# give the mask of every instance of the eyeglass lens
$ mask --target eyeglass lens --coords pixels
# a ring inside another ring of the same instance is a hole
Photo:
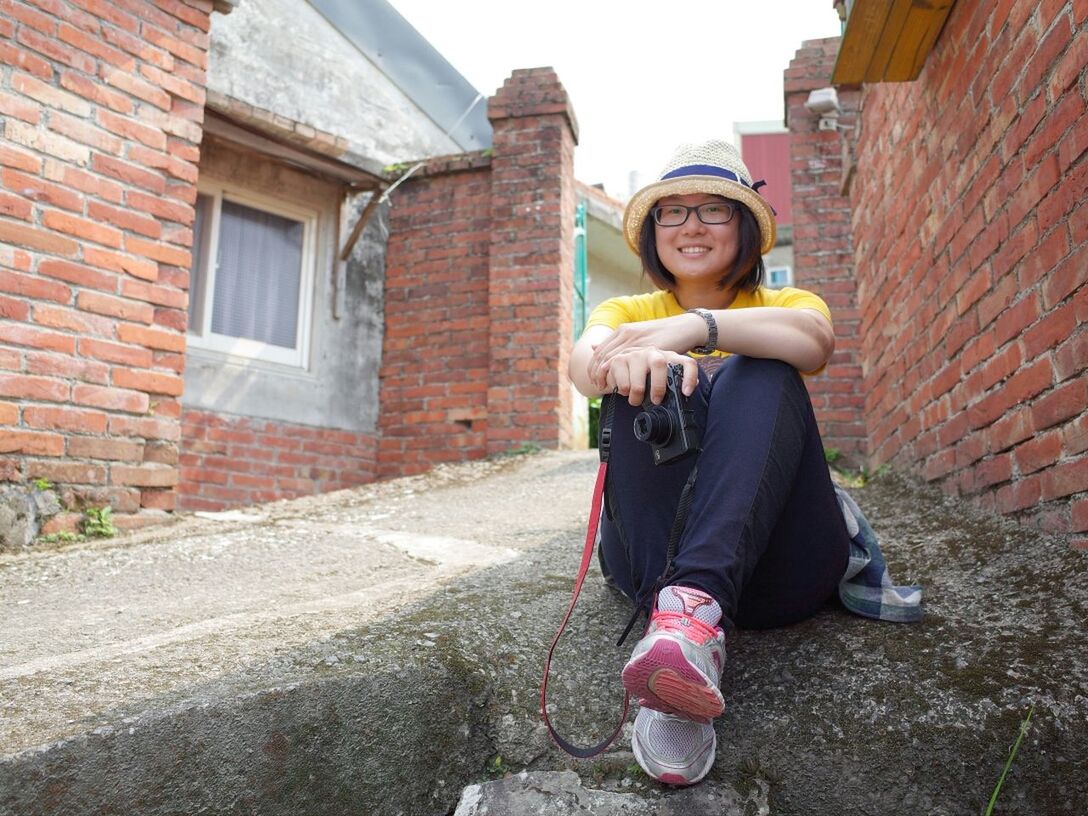
[[[722,202],[711,202],[693,207],[678,204],[660,206],[653,208],[653,213],[656,223],[661,226],[680,226],[686,222],[693,210],[702,223],[714,225],[728,223],[733,217],[735,210],[733,204]]]

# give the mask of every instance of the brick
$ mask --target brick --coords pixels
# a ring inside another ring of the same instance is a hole
[[[72,211],[83,212],[84,199],[82,195],[65,187],[50,183],[38,176],[30,176],[13,169],[4,169],[0,174],[4,187],[30,199]]]
[[[136,106],[128,96],[89,79],[84,75],[70,71],[61,71],[60,82],[61,87],[87,100],[121,114],[131,114]]]
[[[77,436],[68,439],[68,456],[78,458],[130,462],[141,462],[143,455],[144,443],[138,440]]]
[[[158,441],[153,441],[146,444],[144,450],[144,462],[151,462],[170,465],[177,465],[179,460],[179,453],[178,446],[174,443]]]
[[[176,509],[177,501],[177,495],[175,492],[168,490],[145,489],[140,491],[140,503],[142,507],[161,510],[171,512]]]
[[[5,425],[12,425],[19,423],[19,405],[7,402],[0,402],[0,424]]]
[[[88,241],[116,248],[121,247],[123,234],[119,230],[60,211],[52,210],[44,213],[42,219],[42,224],[50,229],[60,231]]]
[[[78,404],[101,408],[109,410],[116,410],[139,414],[147,412],[150,401],[148,395],[144,393],[116,388],[78,384],[72,387],[72,401]]]
[[[43,162],[37,156],[7,144],[0,144],[0,165],[11,167],[28,172],[35,173],[40,171]]]
[[[149,323],[153,314],[153,310],[151,306],[145,303],[122,298],[113,297],[93,292],[83,291],[78,294],[77,303],[80,309],[102,315],[106,315],[128,320]]]
[[[1018,446],[1014,451],[1015,460],[1020,474],[1026,475],[1050,466],[1056,462],[1062,453],[1062,442],[1060,433],[1052,432],[1034,438]]]
[[[24,408],[23,415],[25,424],[29,427],[38,429],[72,431],[80,433],[100,434],[106,432],[107,416],[102,412],[75,408],[29,405]]]
[[[184,352],[186,347],[186,339],[183,334],[127,323],[118,325],[117,336],[121,341],[165,351]]]
[[[5,220],[0,220],[0,242],[48,253],[72,257],[76,255],[79,247],[75,241],[69,238],[22,224]]]
[[[67,112],[78,117],[89,117],[92,111],[92,106],[88,101],[75,94],[60,89],[49,83],[25,74],[13,73],[11,80],[11,87],[15,90],[38,101],[48,107]]]
[[[84,259],[95,266],[133,276],[145,280],[154,281],[158,279],[160,270],[157,263],[147,259],[94,247],[84,247]],[[115,286],[109,291],[115,291],[116,285],[116,277],[110,276]]]
[[[45,80],[51,80],[53,75],[53,67],[48,61],[31,52],[0,39],[0,64],[9,65]]]
[[[1071,302],[1062,307],[1051,311],[1045,314],[1029,329],[1023,333],[1021,341],[1026,357],[1030,359],[1038,356],[1071,336],[1077,324],[1074,306]]]
[[[16,320],[22,322],[26,322],[29,316],[30,308],[29,304],[25,301],[0,296],[0,319],[5,319]]]
[[[39,264],[39,273],[45,276],[62,280],[79,286],[86,287],[108,292],[115,292],[117,288],[117,276],[113,274],[104,272],[82,265],[65,261],[46,259]]]
[[[166,182],[160,173],[150,171],[141,166],[100,154],[95,154],[90,163],[94,171],[128,184],[134,185],[160,195],[166,191]]]
[[[114,328],[114,322],[108,318],[83,312],[65,307],[48,304],[36,304],[34,310],[34,322],[43,326],[67,330],[86,335],[112,336]]]
[[[166,135],[160,128],[146,124],[127,116],[120,116],[110,111],[99,108],[95,113],[96,119],[103,127],[111,132],[129,139],[137,141],[151,148],[158,150],[165,149],[167,141]]]
[[[191,256],[188,249],[145,240],[129,235],[125,239],[125,249],[134,254],[153,259],[161,263],[185,268],[189,268],[191,261]]]
[[[148,213],[166,221],[171,221],[191,226],[195,217],[195,209],[189,205],[146,194],[137,190],[132,190],[127,194],[126,203],[129,208],[136,211]]]
[[[178,484],[179,476],[178,471],[174,467],[152,463],[138,466],[116,465],[110,467],[110,482],[114,484],[131,485],[142,487],[173,487]]]
[[[1042,430],[1079,415],[1088,405],[1088,381],[1078,379],[1063,384],[1036,401],[1032,407],[1032,415],[1033,423],[1037,430]]]
[[[108,382],[109,366],[102,362],[75,357],[70,354],[28,351],[25,353],[27,374],[79,380],[100,385]]]
[[[1042,288],[1042,298],[1044,306],[1051,309],[1082,287],[1088,282],[1088,245],[1085,245],[1061,262],[1046,279]]]
[[[155,394],[164,394],[172,396],[180,396],[183,391],[183,381],[181,377],[175,375],[149,371],[120,368],[115,368],[112,373],[114,385]]]
[[[49,159],[45,162],[44,175],[51,180],[58,181],[72,188],[115,203],[122,201],[124,188],[119,184],[91,173],[86,172],[78,168]]]
[[[126,230],[130,230],[152,238],[158,238],[162,230],[161,224],[156,220],[133,212],[129,210],[117,208],[104,203],[92,201],[88,203],[87,214],[90,218],[100,221],[104,221]]]
[[[93,74],[96,67],[95,60],[87,55],[60,43],[52,31],[46,36],[23,27],[18,34],[19,43],[45,56],[55,63],[60,63],[85,73]]]
[[[146,368],[152,365],[152,352],[148,349],[140,347],[130,346],[89,338],[81,338],[78,343],[79,353],[87,357],[128,366]]]
[[[1020,335],[1026,328],[1034,323],[1039,314],[1038,300],[1034,292],[1029,292],[1026,296],[1008,308],[998,316],[995,325],[995,344],[1000,347],[1009,340]]]
[[[1073,460],[1060,462],[1042,473],[1042,483],[1041,500],[1048,501],[1083,492],[1088,491],[1088,456]]]
[[[32,205],[28,200],[0,192],[0,215],[17,218],[24,221],[28,221],[31,219]]]
[[[49,128],[79,144],[86,145],[102,152],[120,155],[124,144],[122,140],[107,131],[90,124],[85,120],[55,112],[49,116]]]
[[[0,91],[0,114],[7,116],[13,116],[33,125],[38,125],[41,118],[41,108],[40,104],[26,100],[24,97],[13,95]]]
[[[46,456],[62,456],[64,452],[64,435],[31,431],[20,429],[0,428],[0,453],[20,453],[25,455]]]
[[[32,30],[51,36],[55,33],[56,24],[53,18],[24,4],[12,3],[4,3],[4,14],[25,24],[20,27],[20,31]]]
[[[1055,372],[1059,381],[1065,380],[1078,374],[1088,367],[1088,332],[1083,330],[1062,342],[1056,349],[1053,357]]]
[[[63,23],[58,28],[57,36],[60,40],[86,53],[94,56],[126,72],[132,72],[136,66],[136,61],[132,56],[112,47],[104,42],[101,36],[92,36],[79,28]],[[95,74],[92,70],[84,73]]]
[[[61,352],[70,354],[75,352],[75,337],[37,328],[29,325],[19,324],[0,324],[0,342],[46,350]]]
[[[189,101],[197,105],[204,105],[206,98],[204,88],[187,81],[181,79],[178,73],[164,71],[156,66],[144,64],[140,68],[140,72],[146,80],[165,90],[172,95]]]
[[[170,95],[153,84],[130,73],[116,68],[104,67],[101,73],[104,80],[109,84],[164,111],[168,111],[170,107]]]
[[[139,417],[111,416],[109,432],[113,435],[139,437],[177,442],[181,435],[180,423],[171,419],[151,416]]]
[[[175,56],[201,69],[207,69],[207,52],[182,41],[155,26],[145,24],[142,30],[143,37],[150,43],[169,52]]]

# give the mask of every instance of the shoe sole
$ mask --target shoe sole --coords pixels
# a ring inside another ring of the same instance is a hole
[[[688,661],[679,644],[663,639],[653,644],[645,653],[631,659],[623,669],[622,680],[625,688],[646,707],[707,724],[724,711],[724,699],[719,688],[701,671]]]

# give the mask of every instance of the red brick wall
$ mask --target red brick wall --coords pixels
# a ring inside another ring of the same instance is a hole
[[[380,451],[379,475],[392,476],[423,472],[437,462],[485,457],[487,453],[487,394],[489,363],[488,286],[491,184],[488,158],[478,154],[459,159],[435,162],[393,192],[385,285],[385,325],[381,374]]]
[[[571,391],[565,375],[572,339],[574,186],[572,161],[576,125],[565,92],[551,69],[517,70],[489,104],[494,143],[489,156],[474,154],[433,161],[393,193],[387,258],[385,325],[382,367],[379,472],[383,477],[420,472],[438,462],[482,457],[532,443],[551,448],[571,443]]]
[[[66,485],[65,496],[75,504],[114,505],[120,525],[138,523],[141,510],[163,508],[177,479],[177,455],[191,227],[203,109],[210,3],[187,4],[170,0],[86,3],[8,0],[0,17],[0,121],[0,478],[20,483],[40,477]],[[58,518],[54,527],[72,526],[77,515]]]
[[[865,85],[857,147],[857,174],[851,188],[866,424],[871,466],[886,463],[917,474],[983,506],[1084,542],[1088,524],[1088,286],[1088,219],[1076,210],[1088,193],[1088,75],[1088,5],[1082,2],[1016,2],[996,4],[957,3],[919,78],[911,83]]]
[[[201,411],[186,408],[182,415],[183,449],[179,458],[181,480],[178,490],[178,505],[185,510],[214,510],[343,489],[372,481],[376,475],[377,442],[373,435]],[[172,502],[165,501],[162,509],[174,509]]]
[[[867,454],[866,428],[863,415],[864,397],[860,390],[861,368],[858,307],[853,255],[850,201],[843,192],[843,179],[849,162],[844,162],[843,146],[853,143],[855,130],[819,131],[816,119],[804,106],[811,90],[828,87],[839,40],[835,38],[804,42],[785,74],[785,93],[790,141],[794,236],[794,268],[796,285],[817,293],[829,304],[835,324],[836,350],[824,374],[806,380],[826,447],[838,450],[849,464],[863,465]],[[856,127],[860,91],[840,88],[838,95],[843,112],[838,121],[844,127]]]
[[[566,93],[551,68],[515,71],[489,103],[487,112],[493,128],[491,253],[489,275],[491,350],[488,398],[488,451],[495,454],[531,441],[549,448],[573,444],[573,399],[567,373],[572,341],[574,210],[573,150],[577,139],[577,124]]]

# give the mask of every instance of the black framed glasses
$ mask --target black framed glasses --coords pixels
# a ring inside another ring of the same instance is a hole
[[[710,225],[718,225],[728,223],[734,217],[736,210],[736,205],[726,201],[716,201],[706,203],[693,207],[677,204],[661,205],[653,207],[651,211],[656,224],[666,227],[675,227],[683,225],[687,220],[691,212],[695,212],[698,218],[702,223]]]

